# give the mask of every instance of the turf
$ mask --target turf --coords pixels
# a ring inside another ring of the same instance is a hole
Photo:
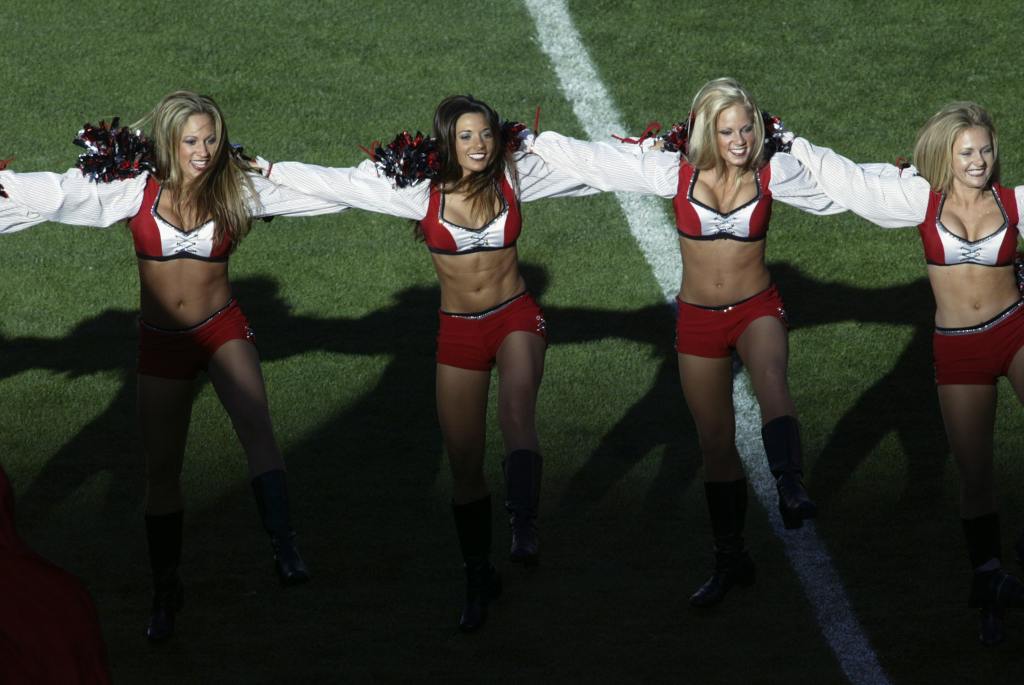
[[[97,602],[116,682],[557,682],[834,683],[844,679],[762,510],[752,508],[747,537],[760,571],[758,584],[707,615],[691,612],[685,599],[707,574],[711,553],[695,434],[678,388],[669,312],[612,196],[528,204],[520,253],[528,283],[545,306],[551,338],[538,418],[547,461],[543,509],[544,564],[533,574],[505,566],[506,592],[484,633],[466,639],[454,629],[462,581],[448,506],[450,483],[433,406],[433,351],[438,293],[428,256],[404,221],[357,212],[260,225],[231,261],[236,291],[257,331],[276,430],[288,461],[301,547],[315,574],[311,586],[284,593],[276,586],[245,478],[244,456],[210,387],[199,385],[186,458],[186,607],[174,642],[152,649],[141,636],[150,597],[142,521],[143,470],[134,423],[136,269],[127,231],[45,226],[0,240],[4,292],[0,297],[0,458],[16,487],[20,530],[35,548],[84,580]],[[541,128],[582,134],[521,4],[496,2],[136,3],[119,0],[93,7],[67,2],[12,0],[4,9],[3,157],[15,155],[15,170],[64,169],[75,157],[70,139],[85,120],[140,118],[165,92],[183,87],[213,94],[227,114],[232,138],[266,157],[344,166],[362,159],[357,146],[407,128],[428,129],[434,105],[446,94],[471,91],[510,118],[527,119],[542,104]],[[815,218],[777,204],[767,253],[792,320],[790,382],[802,419],[809,485],[822,507],[819,530],[871,643],[893,682],[1018,682],[1024,622],[1012,619],[1008,645],[985,651],[973,642],[974,616],[965,609],[967,566],[957,519],[957,477],[939,419],[930,360],[932,300],[915,231],[882,231],[850,216]],[[1004,180],[1024,182],[1023,123],[1016,84],[1024,62],[1013,38],[1020,8],[987,0],[965,7],[901,0],[890,2],[687,4],[570,2],[570,10],[612,97],[633,131],[683,118],[696,89],[710,77],[734,75],[799,133],[861,161],[886,161],[910,151],[918,125],[949,99],[975,99],[991,109],[1000,128]],[[1002,385],[995,446],[1007,545],[1021,528],[1024,415],[1006,384]],[[488,477],[500,493],[500,436],[490,416]],[[507,533],[495,516],[496,548],[503,548]]]

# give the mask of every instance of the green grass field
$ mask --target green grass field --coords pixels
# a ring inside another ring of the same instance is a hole
[[[466,637],[455,630],[463,577],[449,507],[450,482],[433,406],[434,342],[438,291],[427,251],[412,240],[409,222],[360,212],[260,224],[231,261],[236,292],[257,332],[276,430],[289,465],[296,529],[315,581],[292,592],[278,589],[245,475],[244,455],[210,386],[198,386],[184,474],[187,503],[183,571],[188,601],[172,643],[153,648],[142,636],[151,597],[142,518],[143,468],[134,421],[136,272],[131,241],[123,224],[105,231],[49,225],[0,239],[0,459],[15,485],[20,532],[36,550],[83,579],[97,602],[116,683],[568,682],[843,683],[845,678],[762,508],[752,505],[746,532],[760,579],[709,614],[694,613],[685,601],[711,568],[710,540],[695,433],[677,384],[672,315],[612,195],[527,204],[520,255],[528,282],[546,310],[551,339],[538,417],[547,463],[542,507],[543,565],[531,574],[503,566],[507,588],[483,633]],[[10,0],[0,14],[4,40],[1,157],[14,156],[13,170],[63,170],[75,160],[72,138],[84,120],[140,118],[167,91],[185,87],[213,95],[227,114],[232,139],[269,158],[349,167],[364,158],[357,145],[430,124],[433,108],[445,94],[471,92],[509,118],[527,120],[542,105],[541,128],[583,135],[520,2],[423,1],[102,3]],[[957,512],[957,478],[939,418],[931,365],[932,300],[916,231],[883,231],[849,215],[818,219],[777,203],[767,253],[792,319],[790,382],[801,415],[809,487],[822,509],[817,528],[882,667],[893,683],[1019,683],[1024,665],[1024,618],[1011,616],[1007,644],[987,651],[974,641],[975,616],[965,608],[969,572]],[[1024,11],[1014,3],[937,4],[924,1],[712,4],[572,1],[568,7],[605,84],[632,132],[683,118],[696,89],[711,77],[734,75],[795,131],[860,161],[889,161],[911,150],[918,125],[950,99],[975,99],[990,109],[1000,130],[1004,184],[1024,183],[1024,112],[1018,103],[1024,59],[1016,38]],[[1006,554],[1024,524],[1024,412],[1004,382],[997,421],[996,450]],[[488,476],[499,493],[501,440],[491,415]],[[503,551],[508,533],[495,515],[496,548]]]

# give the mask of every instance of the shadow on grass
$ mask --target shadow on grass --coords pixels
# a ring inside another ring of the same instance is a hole
[[[908,284],[883,288],[861,288],[810,279],[792,265],[780,264],[771,268],[782,292],[795,329],[847,321],[912,326],[913,336],[891,368],[880,372],[875,382],[843,413],[821,451],[815,458],[810,480],[819,503],[824,506],[839,495],[858,468],[890,433],[896,433],[905,463],[904,493],[898,504],[899,510],[927,518],[942,515],[947,503],[943,501],[943,478],[948,449],[937,399],[931,343],[934,326],[934,302],[927,279],[920,279]],[[843,364],[841,348],[834,363]]]
[[[17,339],[4,341],[0,378],[34,367],[75,375],[114,371],[122,373],[122,387],[102,412],[47,461],[18,501],[23,520],[37,530],[47,526],[48,512],[70,500],[83,483],[104,470],[111,474],[102,509],[99,542],[63,519],[52,535],[67,547],[96,550],[74,571],[94,580],[116,676],[123,681],[176,682],[233,668],[224,682],[275,682],[296,675],[307,681],[340,682],[353,678],[449,680],[453,672],[470,681],[498,672],[528,678],[581,672],[545,667],[555,655],[573,654],[606,675],[636,678],[639,662],[651,678],[687,671],[712,679],[678,635],[682,625],[705,634],[724,659],[746,659],[752,678],[770,655],[784,652],[795,629],[820,682],[835,679],[834,665],[810,619],[794,626],[790,603],[797,590],[780,552],[765,549],[758,560],[775,569],[768,593],[749,593],[715,616],[694,618],[685,610],[685,597],[706,570],[707,524],[688,531],[667,516],[699,473],[697,440],[679,388],[671,309],[663,304],[626,312],[546,306],[553,346],[615,337],[648,345],[658,364],[651,387],[606,431],[590,454],[566,455],[565,464],[579,463],[545,514],[545,566],[534,576],[507,573],[506,600],[494,608],[493,625],[473,643],[457,636],[453,627],[460,594],[457,547],[447,503],[437,494],[443,451],[434,408],[434,351],[439,293],[435,286],[398,291],[391,305],[357,318],[324,319],[293,314],[271,278],[244,278],[234,288],[259,336],[261,356],[267,362],[319,351],[331,354],[386,356],[387,364],[368,391],[283,447],[290,472],[296,526],[315,577],[311,587],[281,594],[273,585],[269,555],[244,481],[188,515],[184,572],[193,600],[182,619],[180,640],[160,651],[145,650],[141,634],[148,594],[141,521],[125,533],[125,520],[140,518],[143,480],[134,420],[134,312],[110,310],[81,324],[64,340]],[[907,492],[940,488],[945,450],[931,378],[930,305],[926,282],[890,289],[858,289],[810,279],[788,264],[772,268],[797,328],[849,320],[907,324],[909,311],[917,333],[897,364],[843,414],[813,467],[813,492],[824,504],[837,497],[884,434],[898,431],[910,466]],[[649,455],[663,445],[662,456],[642,502],[642,521],[579,522]],[[542,268],[523,266],[530,288],[541,300],[547,279]],[[763,643],[763,653],[756,660],[736,650]],[[499,496],[495,497],[495,530],[502,530]],[[920,409],[912,415],[895,411],[907,402]],[[507,543],[504,534],[495,536],[496,557]],[[621,627],[607,624],[607,616],[624,616]],[[939,512],[937,497],[920,511]],[[309,403],[319,403],[316,388],[310,388]],[[684,567],[691,552],[700,567]]]

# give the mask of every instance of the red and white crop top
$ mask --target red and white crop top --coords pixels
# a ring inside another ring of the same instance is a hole
[[[417,221],[422,227],[428,248],[434,253],[452,255],[507,248],[515,244],[523,227],[519,203],[554,197],[576,197],[594,194],[599,190],[588,187],[569,175],[552,168],[536,155],[518,151],[514,156],[517,182],[514,186],[508,173],[502,178],[500,187],[502,207],[498,215],[488,224],[478,229],[463,227],[444,219],[444,193],[427,181],[399,188],[377,170],[372,160],[366,160],[353,168],[327,167],[296,162],[276,162],[268,171],[268,178],[276,183],[325,199],[340,202],[352,207]]]
[[[231,241],[225,237],[215,246],[215,223],[211,220],[194,229],[186,231],[172,224],[160,215],[157,208],[162,190],[156,179],[150,176],[145,186],[141,207],[136,215],[129,220],[128,224],[133,237],[137,256],[141,259],[163,261],[182,258],[200,259],[206,261],[226,261],[231,251]]]
[[[698,175],[680,154],[651,149],[650,144],[641,145],[584,141],[546,130],[535,138],[530,149],[545,160],[551,167],[591,187],[607,192],[633,192],[673,199],[678,233],[683,237],[708,240],[722,238],[743,241],[763,240],[769,224],[771,201],[777,200],[817,215],[835,214],[845,210],[826,195],[811,176],[792,155],[777,152],[757,173],[758,195],[750,202],[726,214],[719,213],[693,199],[693,183]]]
[[[439,254],[464,254],[482,251],[503,249],[515,245],[522,227],[520,210],[515,193],[507,178],[503,177],[500,188],[502,208],[494,219],[484,226],[478,229],[463,227],[446,220],[444,216],[445,197],[437,186],[431,186],[429,203],[426,216],[419,221],[427,246],[431,252]]]
[[[695,199],[693,192],[699,171],[686,161],[679,163],[678,186],[673,201],[677,231],[681,237],[696,240],[710,240],[725,239],[749,242],[763,240],[766,236],[771,216],[772,194],[770,189],[771,169],[768,165],[755,172],[756,196],[749,201],[727,213],[721,213]]]
[[[931,189],[929,181],[918,175],[913,167],[902,169],[886,164],[857,164],[827,148],[813,145],[804,139],[798,137],[793,143],[792,152],[814,175],[818,183],[837,203],[880,226],[890,228],[918,226],[922,240],[927,263],[936,266],[971,264],[990,266],[1004,266],[1012,264],[1018,239],[1019,208],[1024,199],[1024,185],[1011,189],[993,183],[991,191],[1003,217],[1001,228],[977,240],[971,241],[956,235],[942,225],[941,219],[944,195]]]
[[[955,235],[942,224],[941,215],[946,195],[931,191],[925,220],[918,227],[922,240],[927,264],[939,266],[962,264],[976,264],[988,266],[1005,266],[1014,263],[1018,238],[1019,213],[1014,191],[994,183],[991,190],[1003,218],[1001,227],[988,235],[973,241]]]

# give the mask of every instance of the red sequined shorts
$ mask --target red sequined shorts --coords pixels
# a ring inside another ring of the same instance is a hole
[[[933,350],[937,385],[967,384],[972,385],[994,385],[999,377],[1006,374],[1016,354],[1024,345],[1024,300],[1020,300],[987,322],[967,328],[954,329],[937,327],[933,335]]]
[[[496,306],[484,311],[470,314],[439,311],[439,330],[437,338],[437,363],[472,370],[488,371],[492,368],[499,348],[506,336],[515,331],[527,331],[547,340],[546,327],[543,312],[528,292],[524,292]]]
[[[160,329],[139,318],[139,340],[137,373],[164,378],[187,380],[196,378],[199,372],[206,369],[209,360],[221,345],[235,339],[245,340],[255,344],[255,335],[236,300],[232,298],[226,305],[199,324],[189,328],[176,330]]]
[[[729,357],[739,338],[752,321],[765,316],[777,318],[789,328],[782,300],[774,283],[764,290],[740,302],[720,307],[709,307],[687,303],[677,297],[678,309],[676,328],[676,349],[678,353],[713,358]]]

